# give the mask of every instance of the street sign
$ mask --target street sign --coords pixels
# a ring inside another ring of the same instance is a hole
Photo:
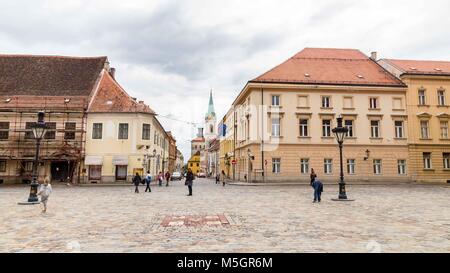
[[[232,164],[235,165],[236,165],[236,160],[232,160]]]

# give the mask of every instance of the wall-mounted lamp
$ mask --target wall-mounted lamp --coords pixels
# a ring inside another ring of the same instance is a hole
[[[368,160],[370,155],[370,151],[368,149],[364,152],[366,153],[366,157],[364,157],[364,161]]]

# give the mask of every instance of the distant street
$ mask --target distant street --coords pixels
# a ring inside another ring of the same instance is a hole
[[[450,208],[449,204],[450,186],[420,186],[416,185],[372,186],[360,185],[347,187],[348,196],[357,200],[350,203],[336,203],[329,199],[337,197],[338,186],[325,185],[322,204],[312,204],[312,189],[308,186],[268,186],[260,187],[217,185],[212,180],[198,179],[194,182],[193,197],[188,197],[184,181],[173,181],[170,187],[152,187],[152,193],[144,193],[144,187],[140,187],[141,193],[136,195],[132,186],[107,186],[69,187],[62,185],[54,185],[54,190],[49,200],[47,214],[41,214],[39,206],[19,206],[16,202],[23,201],[28,195],[29,188],[25,186],[0,187],[0,252],[224,252],[450,252]]]

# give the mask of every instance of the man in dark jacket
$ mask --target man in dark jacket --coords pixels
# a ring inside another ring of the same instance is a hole
[[[321,195],[323,191],[323,184],[320,180],[316,179],[315,179],[312,184],[312,186],[314,189],[314,199],[313,203],[318,202],[320,203],[321,201]]]
[[[185,185],[187,185],[189,190],[189,192],[188,196],[192,196],[192,187],[194,178],[194,174],[193,174],[191,169],[188,169],[188,171],[186,177]]]
[[[142,181],[141,177],[140,177],[139,173],[136,173],[135,177],[133,179],[133,183],[135,186],[135,193],[139,193],[139,188],[138,190],[139,185]]]
[[[169,183],[171,176],[171,175],[168,170],[165,175],[166,183],[166,187],[170,186],[169,185]]]

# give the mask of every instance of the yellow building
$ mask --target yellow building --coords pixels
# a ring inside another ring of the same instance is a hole
[[[234,162],[234,145],[235,147],[234,140],[234,120],[235,114],[232,108],[227,113],[222,120],[222,129],[223,131],[220,137],[220,146],[219,155],[220,159],[219,163],[220,169],[220,173],[224,172],[227,178],[234,180],[236,177],[235,170],[233,162]]]
[[[233,103],[233,110],[235,114],[235,136],[236,179],[242,181],[257,182],[280,181],[307,182],[313,168],[322,181],[339,181],[339,149],[332,130],[336,125],[336,118],[341,115],[349,132],[344,143],[344,173],[346,181],[410,181],[407,134],[408,123],[406,109],[406,85],[377,64],[375,53],[369,58],[358,50],[342,49],[306,48],[294,56],[275,68],[248,82]]]
[[[408,139],[410,168],[412,177],[415,181],[438,182],[450,182],[450,138],[449,133],[450,107],[448,93],[450,89],[450,62],[434,61],[424,61],[383,59],[378,62],[385,68],[407,84],[408,88],[406,99],[407,112],[408,112],[409,135]]]
[[[193,155],[192,155],[188,162],[188,163],[187,167],[192,170],[193,174],[196,175],[200,172],[200,152],[198,151]]]
[[[126,93],[109,73],[102,73],[98,89],[95,93],[87,111],[86,148],[84,182],[111,182],[130,181],[137,172],[141,175],[148,172],[153,176],[168,169],[169,156],[169,141],[167,133],[156,118],[154,112],[142,101],[137,101]]]

